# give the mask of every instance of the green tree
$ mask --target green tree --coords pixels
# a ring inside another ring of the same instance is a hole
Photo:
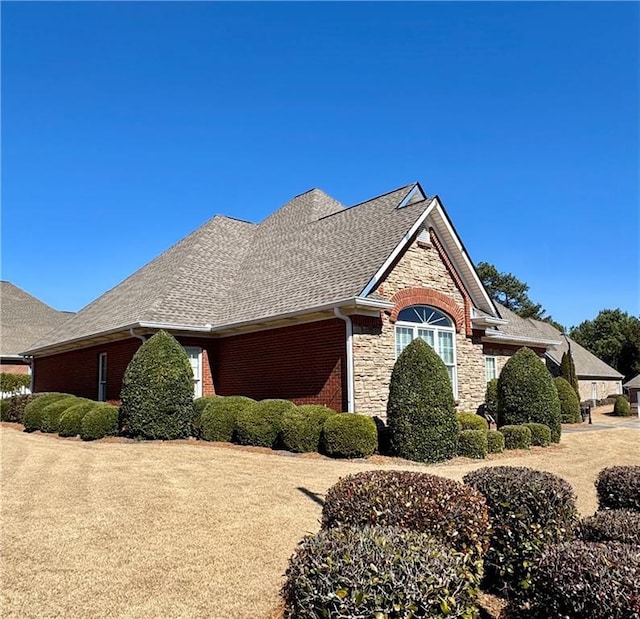
[[[640,373],[640,318],[628,314],[619,309],[606,309],[599,312],[595,319],[584,321],[572,329],[569,336],[606,363],[619,371],[627,380]]]
[[[572,353],[571,353],[570,348],[568,351],[563,353],[560,366],[560,376],[566,380],[571,385],[575,392],[578,399],[580,399],[579,386]]]

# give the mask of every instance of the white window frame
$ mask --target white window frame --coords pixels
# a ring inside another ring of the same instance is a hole
[[[417,304],[403,309],[403,311],[412,307],[426,307],[435,311],[445,316],[450,322],[451,326],[439,326],[425,322],[413,322],[398,320],[395,324],[394,332],[395,338],[394,347],[396,359],[401,351],[398,350],[398,329],[412,329],[412,334],[411,341],[417,338],[419,330],[426,330],[433,331],[434,349],[438,356],[442,359],[440,351],[440,343],[439,332],[452,333],[453,353],[453,363],[449,364],[445,362],[445,366],[452,368],[452,387],[454,398],[458,399],[457,362],[457,355],[456,334],[454,322],[445,312],[438,308],[422,304]]]
[[[486,383],[488,383],[494,378],[498,378],[499,373],[498,370],[498,364],[497,357],[493,355],[484,355],[485,363],[485,375]],[[493,367],[490,372],[490,365],[489,361],[492,361]],[[491,377],[490,374],[494,374]]]
[[[194,386],[194,399],[197,398],[202,397],[203,392],[202,387],[202,347],[198,346],[183,346],[185,352],[189,358],[191,363],[191,354],[195,354],[198,360],[197,375],[194,374],[193,382]],[[192,370],[193,372],[193,365]]]
[[[103,402],[107,400],[107,372],[108,368],[107,361],[108,357],[106,352],[102,352],[104,353],[99,353],[98,362],[98,401]]]

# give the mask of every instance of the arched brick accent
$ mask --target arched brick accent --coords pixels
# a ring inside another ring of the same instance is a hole
[[[440,292],[429,288],[408,288],[400,291],[394,295],[391,300],[395,303],[390,315],[390,321],[395,324],[399,312],[408,307],[414,305],[428,305],[439,309],[447,313],[453,320],[457,332],[466,335],[465,328],[465,314],[463,309],[457,306],[454,300]]]

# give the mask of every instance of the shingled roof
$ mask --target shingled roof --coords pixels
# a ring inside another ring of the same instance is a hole
[[[72,319],[34,344],[27,353],[144,323],[164,324],[207,331],[220,326],[271,318],[287,313],[304,311],[358,296],[385,261],[431,203],[432,199],[425,196],[418,184],[414,183],[348,208],[318,189],[313,189],[294,198],[258,225],[221,216],[215,217],[82,310]]]
[[[0,357],[18,357],[19,353],[63,323],[70,319],[72,313],[57,311],[8,281],[0,281],[0,316],[1,320],[0,341]]]

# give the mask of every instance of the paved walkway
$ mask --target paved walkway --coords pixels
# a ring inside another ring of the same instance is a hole
[[[616,417],[610,414],[610,406],[607,412],[596,409],[592,413],[592,425],[586,421],[580,424],[566,424],[562,426],[562,433],[574,433],[579,432],[609,430],[618,428],[635,429],[640,430],[640,418],[636,415],[629,417]]]

